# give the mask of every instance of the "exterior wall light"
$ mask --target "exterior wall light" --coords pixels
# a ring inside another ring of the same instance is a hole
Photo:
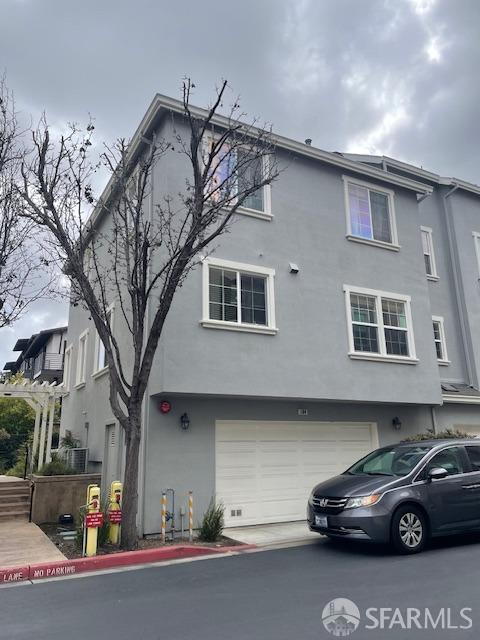
[[[180,422],[182,430],[188,430],[190,426],[190,421],[189,417],[187,413],[183,413],[180,418]]]
[[[395,430],[400,430],[402,426],[402,422],[401,421],[398,417],[394,417],[392,420],[392,425]]]

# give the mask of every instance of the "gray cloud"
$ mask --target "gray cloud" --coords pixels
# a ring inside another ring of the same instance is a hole
[[[330,150],[383,153],[424,166],[431,170],[479,183],[480,138],[478,123],[480,49],[478,35],[480,24],[480,3],[476,0],[245,0],[241,3],[212,0],[175,2],[154,0],[84,0],[80,3],[51,0],[3,0],[0,28],[0,65],[6,67],[9,82],[22,109],[38,114],[45,108],[52,122],[84,121],[91,112],[103,137],[130,136],[155,92],[178,96],[182,77],[189,74],[197,84],[195,102],[202,106],[210,101],[216,83],[225,76],[241,97],[246,111],[272,123],[276,131],[298,139],[313,138],[315,146]],[[66,314],[64,305],[42,302],[15,328],[0,331],[0,357],[10,358],[9,349],[16,335],[32,333],[29,328],[63,323]]]

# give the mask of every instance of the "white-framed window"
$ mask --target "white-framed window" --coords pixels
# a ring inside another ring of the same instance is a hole
[[[343,176],[347,222],[347,239],[376,245],[395,250],[399,249],[396,225],[394,203],[394,194],[392,190],[346,176]]]
[[[414,340],[410,301],[411,297],[404,295],[344,285],[348,326],[349,348],[349,356],[353,358],[391,361],[412,363],[417,361]]]
[[[77,369],[76,367],[76,386],[85,384],[86,364],[87,355],[88,337],[89,332],[87,328],[79,337],[78,342]]]
[[[275,317],[274,292],[274,277],[275,273],[273,269],[219,259],[207,258],[203,262],[203,318],[201,322],[204,327],[216,328],[273,334],[277,332]]]
[[[477,260],[478,274],[480,279],[480,232],[473,231],[472,234],[474,239],[475,251]]]
[[[104,372],[108,369],[105,347],[99,336],[98,332],[96,330],[95,343],[95,349],[94,368],[93,375]],[[106,318],[112,332],[113,331],[114,315],[114,305],[113,303],[106,309]]]
[[[64,388],[68,391],[70,390],[71,376],[72,357],[73,349],[73,345],[69,345],[65,350],[64,354],[63,373],[63,382]]]
[[[433,232],[431,228],[422,226],[421,228],[422,244],[426,273],[428,279],[434,280],[438,280],[433,244]]]
[[[444,321],[443,317],[437,316],[432,316],[434,340],[437,358],[439,364],[449,364],[446,343],[445,330],[444,325]]]
[[[269,172],[269,158],[267,154],[261,157],[251,157],[252,150],[239,146],[232,149],[226,142],[218,151],[212,165],[209,180],[208,192],[212,194],[211,198],[220,200],[225,197],[235,196],[239,191],[245,191],[248,187],[257,183]],[[271,184],[261,187],[247,197],[238,209],[238,213],[269,220],[273,217],[271,210]],[[205,138],[203,150],[205,161],[216,138],[210,136]],[[234,197],[231,205],[235,203]]]

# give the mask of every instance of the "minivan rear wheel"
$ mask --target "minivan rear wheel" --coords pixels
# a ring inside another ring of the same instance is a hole
[[[391,541],[398,552],[405,554],[411,554],[420,552],[424,548],[427,538],[427,524],[425,516],[420,509],[412,505],[406,505],[398,508],[392,519],[391,530]]]

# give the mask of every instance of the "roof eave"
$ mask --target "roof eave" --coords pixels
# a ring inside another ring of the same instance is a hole
[[[340,168],[346,170],[411,190],[418,194],[425,195],[432,193],[432,187],[408,178],[394,174],[387,174],[383,171],[367,165],[361,165],[358,161],[350,160],[341,155],[319,149],[277,134],[272,134],[272,138],[276,145],[282,148]],[[138,151],[155,124],[168,111],[183,115],[184,111],[183,103],[176,99],[157,93],[145,113],[131,140],[128,155],[128,160],[132,159]],[[231,123],[231,119],[216,113],[212,119],[212,124],[221,127],[228,127]],[[113,175],[109,180],[103,192],[103,201],[107,200],[113,189],[115,183]],[[193,115],[200,118],[205,118],[209,112],[202,108],[190,105],[190,110]],[[89,224],[94,225],[102,213],[102,207],[95,207],[89,219]],[[256,127],[249,127],[253,134],[260,133],[260,129]]]

